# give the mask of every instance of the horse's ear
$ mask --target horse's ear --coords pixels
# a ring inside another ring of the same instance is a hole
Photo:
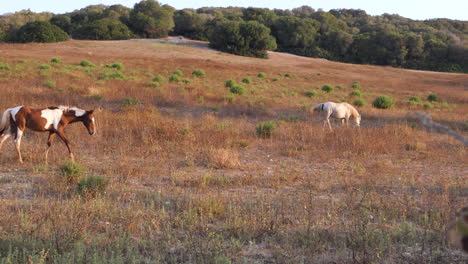
[[[88,114],[93,114],[94,110],[95,109],[87,111]]]

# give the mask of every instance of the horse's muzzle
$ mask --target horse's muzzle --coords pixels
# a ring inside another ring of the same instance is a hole
[[[94,135],[96,133],[93,131],[88,131],[90,135]]]

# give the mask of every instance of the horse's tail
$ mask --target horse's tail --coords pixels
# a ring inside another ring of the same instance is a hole
[[[6,129],[9,124],[10,117],[11,111],[12,109],[10,108],[3,112],[2,118],[0,122],[0,135],[3,134],[4,130]]]

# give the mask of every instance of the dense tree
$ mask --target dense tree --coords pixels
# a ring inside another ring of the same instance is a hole
[[[74,38],[80,39],[103,40],[119,40],[128,39],[132,37],[133,35],[129,28],[119,20],[108,18],[92,22],[83,26],[74,32]]]
[[[272,50],[276,49],[276,43],[274,39],[270,34],[270,29],[263,25],[255,21],[244,22],[230,21],[225,20],[217,23],[216,27],[210,36],[210,46],[217,49],[227,52],[240,55],[256,57],[267,58],[267,50]]]
[[[143,0],[135,5],[133,10],[130,13],[129,19],[129,23],[135,33],[139,34],[143,37],[148,38],[154,38],[167,37],[169,32],[174,28],[174,24],[173,15],[175,10],[171,7],[167,5],[161,6],[158,1],[150,0]]]
[[[272,27],[272,34],[276,39],[279,50],[301,55],[312,56],[316,53],[316,38],[318,37],[317,32],[321,24],[317,21],[309,18],[303,19],[296,17],[280,17],[274,21]]]
[[[204,13],[199,14],[194,11],[196,10],[184,9],[175,12],[174,17],[174,21],[175,25],[174,29],[173,34],[178,35],[183,35],[192,39],[203,40],[208,40],[208,24],[214,17],[213,15]]]
[[[35,22],[30,22],[24,25],[18,30],[13,38],[14,42],[57,42],[67,40],[69,37],[63,30],[47,21],[37,21]]]
[[[71,34],[72,27],[71,18],[70,16],[64,15],[55,15],[57,16],[53,16],[50,20],[51,23],[59,27],[68,34]]]

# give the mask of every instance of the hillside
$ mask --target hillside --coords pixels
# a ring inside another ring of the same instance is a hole
[[[68,152],[59,138],[53,143],[47,166],[43,162],[47,135],[26,130],[22,150],[25,163],[20,165],[11,142],[4,143],[0,159],[0,258],[22,264],[30,257],[60,263],[85,263],[95,260],[112,262],[211,263],[321,263],[384,262],[465,263],[468,257],[447,244],[445,234],[456,211],[468,204],[466,176],[466,147],[445,135],[427,132],[413,115],[413,111],[430,112],[433,119],[467,136],[468,75],[349,64],[271,52],[268,59],[246,58],[199,47],[202,43],[179,45],[145,41],[72,41],[52,44],[0,44],[0,109],[22,105],[40,108],[55,105],[74,105],[84,109],[104,108],[96,114],[98,134],[90,137],[81,124],[72,125],[66,130],[82,169],[78,169],[80,176],[91,175],[101,176],[108,180],[106,192],[94,197],[79,192],[74,181],[66,180],[62,168]],[[358,109],[362,116],[362,128],[340,128],[337,121],[333,132],[324,129],[318,118],[309,114],[308,109],[315,104],[328,101],[345,101],[352,103],[359,98],[367,103]],[[260,121],[276,121],[277,129],[271,138],[256,137],[256,126]],[[396,107],[384,110],[373,108],[372,102],[378,94],[396,98]],[[232,94],[224,85],[230,78],[240,85],[245,78],[243,95]],[[420,96],[421,105],[406,103],[411,96]],[[437,94],[439,102],[427,102],[429,93]],[[326,83],[334,89],[329,94],[321,90]],[[193,77],[194,70],[204,70],[205,76]],[[82,60],[93,62],[94,67],[80,66]],[[183,71],[181,77],[174,77],[175,70]],[[60,62],[52,63],[51,58],[59,58]]]

